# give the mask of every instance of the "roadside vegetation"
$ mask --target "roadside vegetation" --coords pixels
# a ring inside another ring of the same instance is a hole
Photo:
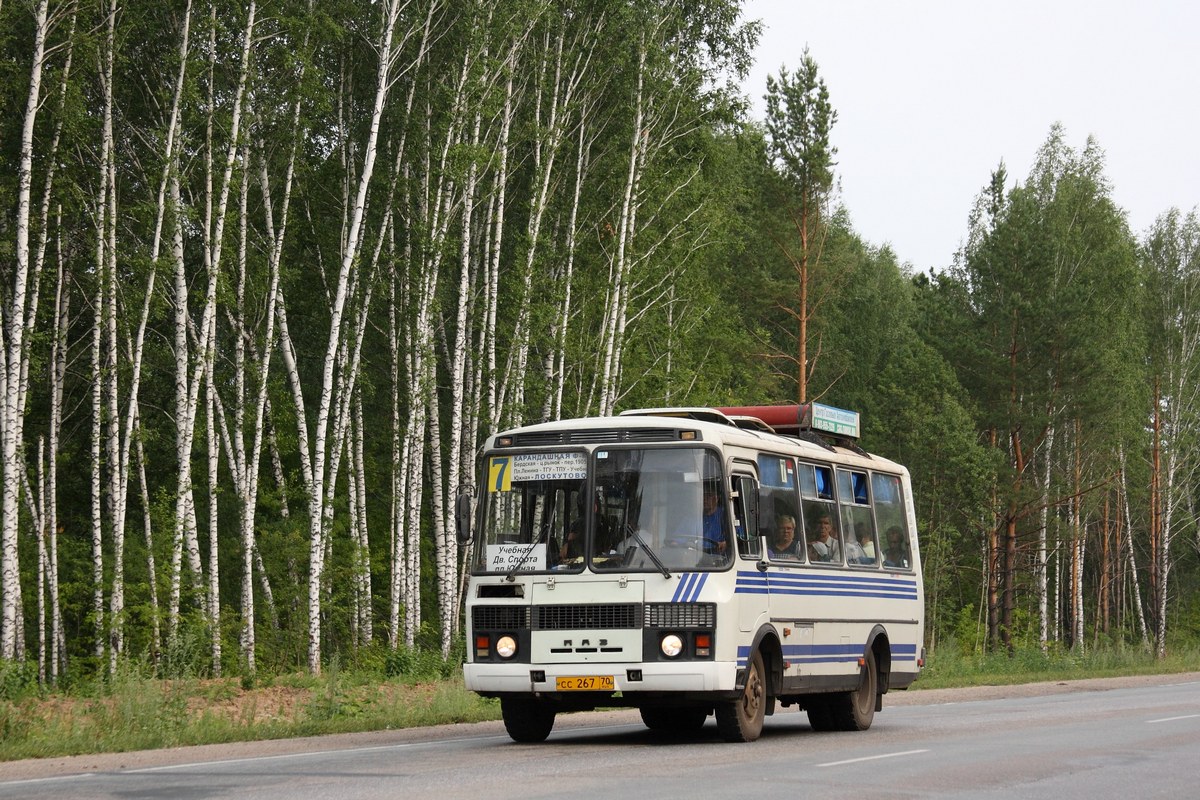
[[[394,652],[373,651],[350,665],[333,664],[320,676],[299,672],[264,678],[254,684],[235,678],[185,677],[173,679],[158,679],[141,663],[125,662],[112,678],[82,681],[50,691],[39,687],[36,672],[9,665],[0,666],[0,761],[319,735],[499,719],[499,705],[467,691],[462,685],[459,653],[444,661],[439,652],[401,649]]]
[[[0,667],[0,761],[370,731],[500,719],[499,703],[479,697],[463,688],[458,654],[445,661],[437,651],[400,650],[395,653],[373,652],[344,668],[335,664],[319,677],[300,672],[264,679],[254,686],[235,678],[191,677],[167,680],[155,678],[139,664],[126,662],[113,678],[82,682],[51,691],[39,686],[35,672],[10,665]],[[1073,651],[1054,649],[1044,653],[1037,647],[1016,650],[1011,656],[995,653],[967,653],[950,641],[929,657],[926,669],[913,690],[1193,671],[1200,662],[1200,647],[1179,647],[1162,660],[1145,651],[1120,645]]]

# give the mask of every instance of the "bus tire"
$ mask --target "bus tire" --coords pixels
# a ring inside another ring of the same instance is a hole
[[[513,741],[521,743],[539,743],[546,739],[553,728],[556,712],[549,703],[531,698],[507,698],[501,698],[501,709],[505,729]]]
[[[864,658],[859,687],[853,691],[836,694],[831,697],[830,709],[832,717],[833,729],[845,731],[866,731],[872,723],[877,701],[878,681],[878,672],[873,650],[867,650]]]
[[[828,696],[813,696],[808,699],[805,706],[810,725],[814,732],[826,732],[834,730],[834,723]]]
[[[748,664],[743,690],[737,698],[723,702],[715,707],[715,712],[719,733],[726,742],[748,742],[756,740],[761,735],[767,701],[767,688],[762,656],[760,652],[755,649]]]
[[[639,709],[643,723],[651,730],[658,732],[670,734],[690,734],[702,728],[711,710],[704,707],[678,707],[646,706]]]

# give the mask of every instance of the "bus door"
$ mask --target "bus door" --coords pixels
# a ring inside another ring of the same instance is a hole
[[[737,556],[736,569],[738,574],[737,589],[739,629],[747,634],[757,629],[767,617],[767,599],[765,591],[755,591],[753,584],[759,580],[756,566],[759,546],[759,493],[758,482],[749,464],[734,464],[732,508]]]

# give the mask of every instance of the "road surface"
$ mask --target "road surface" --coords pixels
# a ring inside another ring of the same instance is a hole
[[[813,733],[804,713],[782,708],[768,720],[760,741],[736,746],[719,740],[712,718],[698,736],[665,740],[643,728],[635,710],[562,715],[547,743],[520,746],[509,740],[498,722],[305,739],[0,764],[0,798],[171,798],[175,800],[230,798],[249,800],[500,797],[694,798],[852,795],[857,798],[1007,798],[1067,800],[1106,797],[1197,797],[1195,763],[1200,754],[1200,673],[1186,675],[900,693],[888,696],[870,731],[859,733]]]

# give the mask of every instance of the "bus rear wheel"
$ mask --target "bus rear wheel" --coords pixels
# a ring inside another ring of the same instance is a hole
[[[520,743],[539,743],[546,739],[553,728],[556,712],[548,702],[530,698],[501,698],[501,710],[505,728],[511,739]]]
[[[830,716],[831,728],[835,730],[850,731],[866,731],[872,723],[877,701],[878,681],[877,666],[873,651],[868,650],[864,658],[859,687],[855,690],[831,696],[827,712]]]
[[[834,730],[834,722],[829,698],[825,696],[813,696],[806,702],[806,709],[811,728],[816,732],[826,732]]]
[[[767,701],[767,690],[762,657],[760,652],[756,650],[752,655],[747,668],[743,690],[739,696],[733,700],[723,702],[715,707],[715,712],[719,733],[726,742],[749,742],[758,739],[762,731]]]
[[[692,733],[702,728],[711,710],[703,707],[673,707],[647,706],[640,708],[641,717],[646,727],[653,731],[670,734],[683,734]]]

